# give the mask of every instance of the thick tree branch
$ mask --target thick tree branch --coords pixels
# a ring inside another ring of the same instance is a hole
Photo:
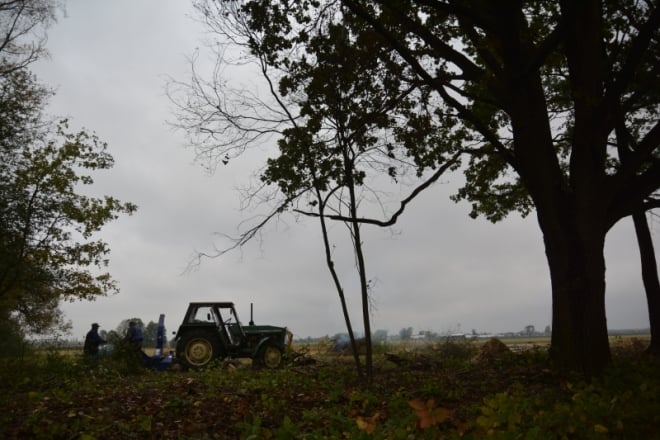
[[[517,172],[518,170],[518,163],[513,153],[500,141],[499,137],[486,126],[482,120],[475,115],[467,108],[451,96],[442,87],[437,90],[445,102],[458,111],[459,115],[459,118],[470,123],[495,149]]]
[[[387,220],[380,220],[361,217],[359,218],[353,218],[340,215],[327,215],[324,217],[337,221],[349,222],[356,221],[359,223],[376,225],[382,227],[388,227],[394,225],[400,216],[405,210],[406,206],[422,192],[435,182],[449,169],[456,164],[460,158],[466,151],[462,150],[456,153],[437,170],[424,182],[413,190],[410,195],[401,201],[399,209]],[[294,212],[311,217],[319,217],[318,213],[294,209]]]
[[[478,8],[466,6],[469,3],[462,0],[451,0],[449,3],[436,0],[415,0],[415,3],[426,6],[433,9],[451,14],[458,17],[464,17],[468,19],[479,27],[485,30],[491,31],[495,29],[498,24],[485,14],[483,14],[483,8]],[[387,3],[387,0],[384,0],[380,3]]]
[[[561,43],[563,28],[560,21],[555,27],[537,47],[532,56],[527,66],[526,66],[524,74],[529,74],[537,70],[544,65],[549,55],[558,48]]]
[[[400,40],[387,29],[383,25],[381,21],[374,17],[356,1],[350,0],[342,0],[343,4],[349,8],[352,12],[373,27],[382,37],[386,39],[389,45],[400,55],[423,80],[429,84],[437,83],[437,78],[435,78],[422,66],[414,55],[406,45],[402,44]],[[454,49],[452,47],[436,38],[420,24],[415,22],[406,16],[401,14],[392,8],[390,2],[383,2],[383,7],[394,11],[404,23],[417,33],[415,34],[453,63],[462,70],[464,76],[472,80],[478,80],[483,73],[475,64],[462,54]]]
[[[652,206],[655,200],[652,196],[660,185],[660,159],[652,157],[652,153],[660,143],[660,134],[659,123],[650,131],[646,135],[640,144],[636,143],[626,125],[621,112],[620,112],[615,129],[617,150],[621,165],[619,171],[613,178],[619,191],[613,198],[610,210],[610,225],[614,225],[619,219],[634,214],[638,209],[640,205],[648,204]],[[640,171],[644,165],[648,167],[641,174]]]
[[[660,208],[660,198],[650,197],[646,199],[642,205],[644,211],[647,211]]]
[[[411,19],[407,14],[396,7],[396,3],[386,0],[382,0],[378,2],[384,8],[390,10],[393,16],[398,17],[401,23],[403,29],[417,36],[421,39],[437,54],[442,58],[454,64],[461,69],[464,78],[471,81],[478,81],[484,72],[471,60],[452,46],[443,41],[430,31],[428,27],[423,25],[419,21]],[[441,4],[439,1],[436,6]]]
[[[632,139],[628,144],[631,149],[626,151],[626,156],[617,175],[617,179],[625,182],[635,176],[643,166],[647,162],[653,157],[653,153],[658,151],[660,147],[660,120],[652,129],[648,131],[641,141],[637,145],[633,144]]]
[[[620,71],[606,92],[604,102],[605,108],[604,115],[612,114],[615,108],[617,107],[621,97],[633,79],[646,53],[653,38],[657,38],[658,30],[660,27],[660,7],[658,7],[656,1],[656,5],[652,10],[648,19],[640,29],[633,41],[630,49]]]

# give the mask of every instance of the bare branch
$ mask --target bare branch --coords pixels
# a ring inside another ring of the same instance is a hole
[[[60,0],[17,0],[13,1],[3,1],[0,5],[0,75],[6,75],[14,71],[24,68],[43,56],[48,56],[45,47],[47,39],[45,30],[56,20],[55,11],[60,5]]]
[[[325,215],[329,219],[343,222],[356,221],[363,224],[371,224],[383,227],[388,227],[394,225],[409,203],[423,191],[434,183],[448,170],[458,163],[461,155],[465,154],[466,151],[462,150],[456,153],[439,168],[425,181],[414,189],[409,196],[401,201],[399,209],[387,220],[380,220],[362,217],[358,218],[347,217],[342,215]],[[318,213],[294,209],[295,212],[312,217],[319,217]]]
[[[290,204],[307,192],[313,188],[306,188],[306,189],[288,198],[281,202],[257,223],[236,237],[231,236],[223,233],[217,233],[216,235],[226,238],[232,242],[230,246],[220,249],[214,248],[215,253],[197,252],[186,268],[186,272],[190,271],[194,268],[199,266],[204,258],[217,258],[244,246],[255,238],[269,222],[276,218],[281,214],[286,211]]]

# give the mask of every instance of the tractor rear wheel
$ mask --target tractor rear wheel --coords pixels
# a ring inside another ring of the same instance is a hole
[[[217,336],[209,332],[203,331],[193,331],[184,335],[179,341],[177,345],[177,358],[187,367],[193,369],[200,369],[206,367],[215,359],[222,359],[224,356],[221,350],[221,345]]]
[[[262,365],[268,368],[274,369],[280,366],[282,362],[282,352],[276,345],[268,344],[263,347],[260,353],[259,360]]]

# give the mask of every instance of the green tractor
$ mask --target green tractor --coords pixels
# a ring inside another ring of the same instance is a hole
[[[267,325],[254,325],[252,318],[252,305],[250,323],[246,326],[242,325],[232,302],[194,302],[189,304],[182,323],[175,335],[177,361],[185,367],[192,369],[199,369],[204,368],[214,361],[237,358],[251,358],[254,365],[264,366],[268,368],[276,368],[280,366],[287,346],[291,343],[292,335],[286,327],[279,327]]]

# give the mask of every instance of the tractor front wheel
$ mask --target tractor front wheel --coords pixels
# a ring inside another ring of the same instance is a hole
[[[279,348],[274,345],[268,344],[262,348],[259,359],[260,363],[264,366],[272,369],[276,368],[280,366],[282,362],[282,352]]]
[[[214,360],[223,357],[221,353],[221,346],[217,337],[206,332],[195,331],[183,336],[177,345],[177,357],[186,367],[194,369],[200,369],[206,367]]]

